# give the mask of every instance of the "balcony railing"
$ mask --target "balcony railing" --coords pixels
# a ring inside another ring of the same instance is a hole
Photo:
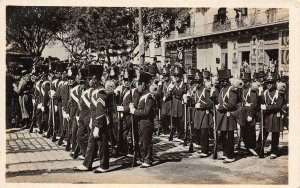
[[[276,9],[271,10],[264,12],[250,14],[247,16],[245,16],[237,18],[226,19],[225,21],[221,22],[215,22],[202,25],[194,27],[187,28],[185,32],[183,33],[179,33],[176,31],[171,32],[170,36],[169,36],[168,40],[181,38],[193,36],[204,35],[211,34],[224,31],[230,31],[240,29],[245,29],[247,28],[261,26],[269,24],[274,24],[287,21],[289,20],[289,14],[288,9],[282,9],[284,10]]]

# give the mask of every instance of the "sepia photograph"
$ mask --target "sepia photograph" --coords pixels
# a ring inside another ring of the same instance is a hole
[[[5,9],[5,92],[5,137],[5,183],[119,184],[213,184],[288,185],[289,181],[289,48],[290,8],[258,7],[237,6],[223,7],[196,7],[130,6],[114,6],[14,5],[6,4]]]

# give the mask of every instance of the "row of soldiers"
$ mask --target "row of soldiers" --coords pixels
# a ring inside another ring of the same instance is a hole
[[[160,71],[155,64],[138,68],[129,65],[121,70],[116,66],[112,66],[105,70],[104,65],[88,65],[80,67],[65,63],[51,62],[51,66],[42,64],[34,67],[32,74],[37,77],[34,83],[33,108],[30,130],[31,133],[34,126],[38,126],[40,133],[54,142],[58,141],[58,145],[64,145],[73,158],[79,158],[83,160],[83,164],[73,169],[83,171],[91,170],[94,159],[98,155],[101,164],[94,172],[108,172],[110,151],[115,155],[125,155],[133,157],[132,166],[139,164],[143,167],[150,167],[153,163],[153,150],[152,139],[153,135],[167,134],[171,142],[176,135],[185,145],[189,142],[189,150],[193,153],[193,144],[198,144],[202,148],[198,151],[200,157],[208,157],[212,152],[214,158],[222,159],[224,163],[230,163],[235,161],[235,132],[239,127],[238,136],[238,145],[242,139],[246,149],[253,155],[259,154],[264,157],[264,145],[269,133],[272,133],[271,153],[270,158],[275,159],[278,155],[279,137],[288,118],[288,77],[279,76],[275,73],[257,72],[251,80],[251,73],[242,72],[239,78],[232,78],[230,69],[222,69],[217,71],[217,75],[212,75],[211,71],[207,70],[190,69],[186,71],[179,65],[171,66],[166,65]],[[256,122],[261,124],[260,132],[256,140]],[[209,143],[211,137],[214,141],[214,149],[210,152]],[[223,155],[217,157],[218,145],[220,144]]]

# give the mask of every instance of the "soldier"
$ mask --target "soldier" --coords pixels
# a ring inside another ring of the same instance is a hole
[[[140,71],[140,77],[138,83],[138,92],[142,94],[141,95],[137,108],[135,108],[133,103],[131,103],[129,107],[130,109],[130,113],[135,115],[134,116],[134,120],[135,118],[138,122],[140,133],[140,141],[143,148],[143,155],[141,160],[142,164],[142,167],[149,167],[152,165],[153,159],[153,152],[152,137],[154,129],[154,125],[153,123],[155,114],[154,113],[155,102],[153,98],[151,93],[155,93],[158,89],[158,86],[151,83],[151,79],[155,76],[147,72],[142,71],[141,73]]]
[[[73,141],[76,142],[75,135],[72,137],[72,130],[73,124],[75,127],[76,121],[77,121],[76,116],[78,105],[77,100],[78,102],[78,100],[79,93],[75,91],[79,91],[78,90],[79,85],[75,82],[75,78],[78,72],[78,70],[76,66],[72,66],[68,71],[68,87],[66,87],[66,94],[68,94],[68,102],[67,100],[64,106],[65,116],[65,117],[67,120],[67,140],[66,151],[69,151],[71,146],[71,142],[73,143]],[[72,157],[73,152],[75,149],[76,145],[74,146],[73,144],[72,148],[71,155]]]
[[[49,110],[49,102],[50,98],[49,94],[50,88],[49,77],[50,77],[48,73],[49,69],[47,65],[44,65],[43,68],[45,73],[45,77],[43,77],[42,83],[40,88],[41,92],[41,108],[42,114],[41,125],[39,133],[42,134],[42,133],[47,131],[48,130],[48,126]]]
[[[132,122],[131,120],[131,116],[129,106],[130,103],[133,103],[135,108],[137,108],[140,96],[140,94],[137,90],[136,88],[132,88],[132,81],[135,77],[135,73],[134,69],[130,68],[126,68],[124,71],[124,77],[123,75],[124,85],[127,89],[128,88],[123,97],[122,96],[123,101],[121,106],[117,106],[117,111],[122,113],[123,115],[123,142],[126,143],[126,147],[128,152],[128,154],[132,155],[133,154],[133,150],[132,133],[132,123],[134,123],[135,130],[135,141],[136,141],[135,145],[138,145],[138,138],[137,140],[138,134],[138,127],[136,121]]]
[[[168,134],[169,131],[168,126],[171,122],[171,104],[172,102],[171,93],[168,89],[170,84],[171,84],[170,73],[170,68],[168,67],[163,67],[162,72],[162,77],[163,75],[162,82],[162,94],[161,92],[162,97],[161,114],[161,120],[163,132],[163,134]]]
[[[181,68],[177,66],[177,67],[174,68],[174,72],[173,74],[175,83],[169,85],[169,89],[172,93],[172,106],[171,113],[173,126],[171,129],[171,133],[169,139],[170,141],[173,140],[173,135],[176,131],[177,129],[178,134],[178,138],[181,139],[183,138],[183,131],[184,133],[183,126],[183,118],[182,120],[183,114],[183,110],[182,98],[184,93],[186,93],[186,88],[184,83],[182,79],[183,72],[182,68]]]
[[[72,123],[72,139],[71,143],[72,147],[71,156],[72,158],[76,149],[77,143],[77,134],[79,117],[80,109],[80,104],[79,99],[82,93],[82,91],[84,88],[85,79],[84,76],[86,76],[85,73],[82,73],[86,70],[84,69],[80,69],[78,70],[77,79],[77,83],[74,85],[73,86],[70,91],[70,98],[71,100],[69,101],[70,109],[70,116]]]
[[[283,126],[282,122],[281,109],[283,105],[283,99],[276,87],[276,77],[275,73],[273,73],[269,72],[266,78],[266,84],[267,88],[263,93],[263,102],[261,105],[261,109],[263,110],[264,114],[264,125],[263,144],[264,144],[269,134],[271,131],[272,135],[271,152],[270,159],[274,159],[278,157],[278,149],[280,132],[283,131]],[[263,136],[259,135],[258,142],[261,143],[260,141],[262,137]],[[260,148],[260,146],[257,147]]]
[[[203,81],[203,76],[204,72],[196,72],[195,79],[196,82],[198,83],[194,98],[195,98],[195,128],[197,128],[199,132],[198,135],[197,139],[199,140],[201,148],[201,152],[199,156],[200,157],[208,157],[209,155],[209,151],[208,153],[209,147],[209,131],[212,125],[213,119],[212,106],[213,108],[213,102],[210,97],[210,89],[211,85],[208,81],[204,86]],[[206,77],[207,79],[207,75],[205,75]],[[205,74],[207,74],[206,71]]]
[[[244,83],[244,86],[242,92],[242,104],[240,109],[240,113],[239,122],[241,129],[241,133],[243,136],[243,141],[245,145],[246,150],[250,152],[255,156],[257,156],[257,154],[254,149],[255,149],[256,141],[256,132],[255,128],[256,124],[256,121],[255,121],[258,97],[258,95],[255,89],[255,87],[251,87],[250,80],[251,82],[251,73],[245,72],[241,72],[241,78]]]
[[[52,76],[49,81],[50,81],[50,86],[49,97],[50,95],[49,114],[48,125],[49,127],[46,136],[48,138],[50,138],[50,136],[54,136],[53,137],[52,141],[54,142],[56,141],[56,137],[59,125],[59,121],[57,104],[58,102],[56,97],[57,95],[56,91],[57,91],[59,79],[59,75],[55,73],[57,73],[57,62],[53,61],[55,62],[51,62],[51,66],[50,69]]]
[[[235,118],[232,113],[237,110],[237,93],[234,89],[234,87],[230,85],[229,78],[231,78],[231,70],[229,69],[225,69],[221,70],[218,70],[218,76],[221,83],[221,88],[218,100],[219,104],[217,106],[218,113],[217,114],[217,130],[221,131],[221,136],[220,134],[222,145],[223,154],[224,155],[219,158],[225,160],[222,162],[226,163],[230,163],[235,161],[234,146],[234,132],[237,128],[237,123]]]
[[[106,117],[107,111],[106,107],[107,99],[107,95],[103,86],[103,83],[101,83],[101,78],[103,71],[103,66],[99,65],[93,65],[93,67],[96,79],[97,88],[93,91],[92,96],[92,102],[94,106],[91,110],[91,114],[92,118],[91,117],[92,127],[91,132],[89,136],[88,145],[85,157],[83,164],[79,166],[74,168],[74,170],[83,171],[88,171],[92,169],[92,165],[95,155],[96,145],[98,146],[100,162],[100,166],[93,172],[101,172],[99,173],[107,172],[109,168],[109,147],[108,143],[109,139],[107,116]],[[94,112],[94,107],[96,107]]]
[[[81,69],[81,73],[83,77],[82,79],[87,78],[88,85],[82,93],[80,98],[79,99],[80,112],[79,116],[78,125],[78,129],[77,134],[78,142],[81,152],[82,150],[82,155],[79,156],[80,159],[84,159],[84,157],[86,153],[88,142],[88,137],[90,132],[90,128],[89,126],[90,122],[90,118],[91,96],[94,85],[91,79],[93,75],[88,75],[90,77],[86,77],[87,75],[89,73],[93,71],[89,70],[91,67],[89,66],[89,69],[85,69]]]
[[[19,103],[21,111],[22,118],[21,120],[25,127],[28,128],[29,128],[30,124],[30,101],[31,103],[30,94],[30,90],[31,86],[30,81],[30,76],[28,71],[27,70],[23,70],[22,72],[23,76],[22,76],[18,86],[13,86],[18,88],[16,88],[16,91],[19,95]]]

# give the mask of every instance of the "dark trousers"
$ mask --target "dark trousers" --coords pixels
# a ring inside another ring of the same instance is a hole
[[[138,122],[136,121],[132,121],[135,123],[133,124],[134,130],[134,139],[136,148],[133,148],[133,143],[132,130],[132,126],[130,114],[129,116],[125,116],[123,119],[123,140],[125,144],[129,150],[133,149],[140,150],[138,149],[139,141],[139,129]]]
[[[84,156],[85,156],[88,144],[89,132],[90,132],[89,129],[90,116],[89,113],[85,113],[80,116],[79,121],[77,133],[77,137],[79,146]]]
[[[59,101],[57,105],[58,107],[58,115],[59,121],[58,128],[58,132],[62,133],[64,128],[63,126],[63,122],[62,107],[62,103],[60,102]]]
[[[184,129],[183,118],[181,117],[173,117],[172,120],[173,128],[172,126],[172,131],[175,133],[177,129],[178,138],[182,139],[184,136]]]
[[[245,145],[246,148],[249,149],[254,149],[256,145],[256,134],[255,125],[248,125],[241,127],[241,133],[243,136],[243,141]]]
[[[54,130],[57,134],[59,127],[59,117],[58,110],[56,113],[54,108],[54,126],[53,123],[53,115],[52,108],[49,109],[50,111],[49,110],[50,114],[49,112],[48,127],[49,125],[48,131],[50,131],[51,136],[53,133]]]
[[[279,155],[278,154],[278,150],[279,142],[280,132],[272,132],[271,149],[271,154]],[[267,129],[264,129],[263,142],[264,145],[266,141],[269,134],[270,133],[265,130]],[[261,147],[261,130],[258,137],[258,138],[256,147],[259,148]]]
[[[233,159],[235,157],[234,150],[234,132],[233,130],[231,131],[221,131],[220,139],[221,139],[222,144],[222,148],[224,156],[225,156],[229,159]]]
[[[162,115],[161,117],[161,121],[162,129],[164,134],[168,133],[169,129],[170,122],[171,120],[170,119],[170,115]]]
[[[139,122],[140,140],[143,148],[142,152],[143,151],[142,161],[149,164],[152,164],[153,160],[153,150],[152,137],[154,129],[153,125],[153,121],[152,124],[150,121],[146,120],[140,120]]]
[[[45,108],[44,112],[42,112],[41,126],[40,129],[41,130],[45,132],[48,130],[48,125],[49,113],[49,109]]]
[[[41,130],[42,132],[42,113],[41,109],[38,109],[37,107],[36,112],[36,122],[38,126],[40,132]]]
[[[107,127],[103,127],[105,128],[100,129],[99,134],[99,138],[97,138],[95,139],[93,135],[93,128],[91,131],[89,135],[88,145],[86,153],[84,162],[83,163],[84,166],[88,168],[92,168],[93,161],[95,156],[95,153],[98,147],[99,151],[100,167],[104,169],[108,169],[109,167],[109,147],[108,142],[109,138],[108,131]]]
[[[208,154],[209,146],[209,128],[202,128],[204,129],[200,129],[201,133],[200,141],[201,149],[201,153],[203,153]]]
[[[72,140],[71,144],[72,142],[72,150],[74,153],[76,148],[77,142],[77,137],[78,125],[77,120],[75,115],[72,120],[72,130],[71,128],[72,133],[71,133],[72,135],[71,140],[72,138],[71,142]]]

